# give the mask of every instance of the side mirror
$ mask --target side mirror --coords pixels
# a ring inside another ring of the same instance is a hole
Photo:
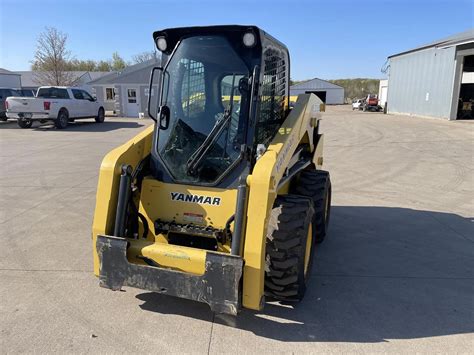
[[[156,122],[157,122],[157,118],[156,117],[150,108],[151,108],[151,101],[152,95],[151,95],[153,87],[153,81],[154,75],[157,70],[161,72],[163,72],[163,68],[161,67],[153,67],[151,71],[150,79],[149,84],[149,91],[147,107],[148,115]],[[161,107],[160,109],[160,129],[161,127]],[[168,124],[169,122],[169,108],[168,110]],[[157,100],[159,98],[155,97],[156,101]]]
[[[240,93],[243,94],[248,92],[249,88],[249,81],[247,77],[244,77],[239,80],[238,88]]]
[[[159,116],[159,128],[163,130],[164,130],[168,129],[170,120],[170,110],[168,106],[165,105],[160,107]]]

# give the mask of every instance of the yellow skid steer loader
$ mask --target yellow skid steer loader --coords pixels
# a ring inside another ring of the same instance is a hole
[[[92,236],[95,274],[99,277],[100,286],[114,290],[128,286],[207,303],[213,311],[235,315],[241,307],[256,310],[262,309],[266,298],[296,302],[303,298],[309,277],[315,246],[325,238],[329,220],[331,189],[329,173],[322,170],[323,135],[319,133],[319,117],[323,102],[313,94],[300,95],[291,110],[289,104],[290,61],[287,47],[256,26],[220,26],[176,28],[153,32],[153,38],[161,55],[161,66],[153,68],[150,81],[149,114],[156,123],[105,156],[100,169]],[[155,91],[153,82],[160,82]]]

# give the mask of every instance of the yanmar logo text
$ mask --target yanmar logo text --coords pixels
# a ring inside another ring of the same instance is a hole
[[[216,205],[216,206],[220,205],[221,200],[222,199],[218,197],[214,197],[198,195],[187,194],[175,192],[171,192],[171,199],[174,201],[178,201],[192,203],[203,204],[212,205]]]

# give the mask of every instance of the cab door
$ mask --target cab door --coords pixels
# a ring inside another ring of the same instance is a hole
[[[81,90],[83,98],[84,104],[84,115],[82,116],[89,117],[93,117],[97,116],[98,112],[98,106],[96,101],[87,91],[83,90]]]
[[[73,104],[74,112],[73,116],[70,113],[70,117],[74,117],[74,118],[79,117],[84,117],[86,114],[85,101],[82,92],[82,90],[76,89],[71,89],[72,93],[74,97],[74,102]]]

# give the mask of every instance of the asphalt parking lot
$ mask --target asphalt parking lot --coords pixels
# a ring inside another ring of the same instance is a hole
[[[101,288],[92,273],[91,228],[99,166],[105,153],[137,133],[151,121],[113,118],[100,125],[85,120],[62,131],[48,125],[22,131],[14,122],[0,123],[0,225],[0,348],[2,353],[34,352],[47,353],[109,352],[232,353],[385,352],[471,353],[474,345],[474,121],[457,122],[351,111],[348,107],[329,107],[322,123],[325,139],[325,166],[331,173],[333,184],[333,206],[328,239],[317,251],[310,287],[303,302],[294,308],[275,303],[267,304],[263,312],[244,311],[234,320],[214,316],[206,305],[129,288],[117,293]]]

